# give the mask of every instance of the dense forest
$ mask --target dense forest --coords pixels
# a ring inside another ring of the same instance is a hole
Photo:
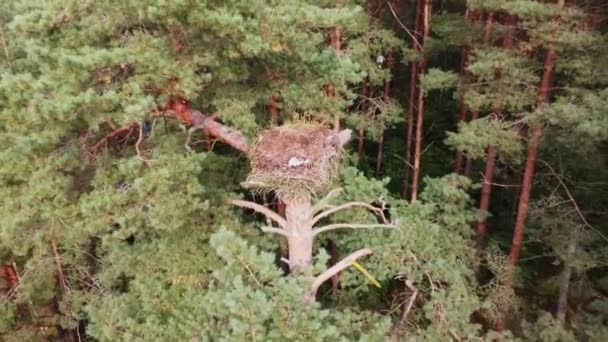
[[[0,341],[608,341],[608,3],[604,0],[3,0],[0,4]]]

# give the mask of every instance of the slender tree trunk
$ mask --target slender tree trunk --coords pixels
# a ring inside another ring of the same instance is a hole
[[[358,147],[357,149],[359,158],[359,162],[362,162],[364,158],[365,129],[361,127],[358,132]],[[368,81],[364,81],[362,89],[362,98],[360,101],[360,111],[365,113],[367,109],[368,100],[367,100],[369,89]]]
[[[375,175],[376,177],[380,177],[382,173],[382,169],[384,161],[384,156],[383,152],[384,148],[384,141],[385,135],[383,130],[380,134],[378,144],[378,148]],[[391,80],[389,79],[384,81],[383,88],[383,101],[390,101],[391,91]],[[388,58],[388,69],[392,71],[393,61],[393,52],[390,52]]]
[[[278,125],[279,123],[279,116],[277,98],[275,95],[272,95],[270,101],[270,109],[269,109],[271,121],[274,125]]]
[[[336,53],[339,54],[341,50],[341,37],[342,35],[340,27],[334,27],[330,34],[330,42],[331,46],[335,49]],[[340,114],[337,112],[334,117],[334,130],[339,131],[340,129]],[[329,93],[330,96],[337,97],[338,93],[334,86],[331,84],[331,89]]]
[[[560,277],[559,286],[559,296],[557,308],[556,315],[558,322],[562,325],[564,324],[568,307],[568,299],[569,287],[572,271],[571,263],[570,261],[574,256],[576,250],[577,244],[576,232],[569,238],[567,249],[566,256],[564,260],[564,268]]]
[[[460,75],[461,81],[466,74],[466,70],[468,65],[469,50],[469,46],[465,46],[462,48],[461,57]],[[467,117],[468,109],[465,103],[464,98],[464,93],[460,93],[460,108],[459,123],[465,122]],[[464,160],[464,155],[458,150],[456,150],[455,165],[455,173],[459,174],[462,172],[462,168]],[[468,8],[465,13],[465,19],[470,20],[471,18],[470,11]],[[462,80],[461,85],[462,87]]]
[[[417,92],[418,66],[418,62],[413,60],[410,64],[409,100],[407,115],[406,147],[403,184],[403,192],[402,196],[404,199],[408,198],[410,182],[410,174],[412,166],[412,148],[414,129],[414,115]],[[423,0],[418,0],[415,17],[415,23],[413,31],[413,36],[414,38],[412,44],[415,50],[419,50],[417,42],[420,30],[421,12],[421,5]]]
[[[538,123],[532,127],[529,141],[528,152],[522,184],[522,188],[520,196],[510,256],[511,262],[514,266],[518,263],[524,235],[525,224],[528,212],[530,195],[531,194],[538,153],[538,148],[542,133],[542,125]],[[556,57],[553,47],[549,47],[547,53],[544,65],[544,69],[539,98],[539,105],[542,105],[548,101],[550,92]],[[563,8],[563,0],[559,0],[558,4]]]
[[[489,208],[492,186],[492,181],[495,168],[496,151],[494,147],[490,145],[488,148],[487,157],[480,201],[480,211],[484,212],[488,212]],[[484,219],[477,223],[477,247],[478,251],[483,250],[485,238],[487,234],[487,219]]]
[[[494,146],[490,145],[488,148],[481,195],[480,202],[480,210],[483,212],[488,212],[490,203],[492,186],[495,167],[496,151]],[[482,252],[487,232],[487,219],[485,218],[477,224],[477,244],[478,252]],[[503,48],[507,50],[512,48],[513,42],[511,31],[514,23],[514,18],[510,16],[507,20],[507,34],[503,42]],[[498,115],[502,112],[502,106],[500,102],[500,96],[494,104],[493,109],[494,113]],[[503,90],[503,82],[498,75],[498,93],[501,94]],[[484,39],[486,43],[488,43],[491,35],[487,33]],[[488,18],[488,22],[491,23],[493,16],[491,13]],[[485,31],[489,32],[489,29]]]
[[[414,167],[412,185],[412,191],[411,200],[416,201],[418,196],[420,172],[420,166],[422,150],[423,125],[424,109],[424,92],[421,86],[419,88],[417,99],[417,107],[416,137],[414,159]],[[431,0],[423,0],[422,11],[422,50],[424,50],[430,27],[431,5]],[[423,73],[426,68],[426,61],[424,57],[420,64],[420,73]]]
[[[492,33],[494,18],[494,13],[489,13],[486,19],[484,28],[483,45],[488,46],[491,42]],[[473,162],[471,158],[466,158],[465,162],[465,166],[464,175],[467,177],[471,178],[473,170]],[[471,117],[471,121],[478,119],[479,115],[478,111],[473,111]]]

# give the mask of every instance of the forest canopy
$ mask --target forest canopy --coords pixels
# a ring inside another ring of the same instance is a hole
[[[351,341],[608,341],[608,148],[608,5],[602,0],[199,0],[4,0],[0,6],[0,341]]]

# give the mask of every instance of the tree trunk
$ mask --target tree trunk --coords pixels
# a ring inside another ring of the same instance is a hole
[[[461,57],[460,78],[463,79],[466,74],[466,70],[468,65],[469,49],[468,45],[462,48]],[[460,98],[460,108],[459,123],[465,122],[467,117],[468,109],[465,103],[464,98],[464,93],[461,93]],[[460,151],[456,150],[455,165],[455,173],[459,174],[463,171],[462,168],[464,160],[464,155]],[[471,20],[470,10],[468,8],[465,13],[465,20]]]
[[[341,50],[341,29],[338,27],[334,27],[330,34],[330,42],[331,46],[335,49],[336,53],[339,54]],[[340,129],[340,114],[341,113],[337,112],[334,117],[334,130],[339,131]],[[334,86],[331,84],[330,89],[329,96],[337,97],[338,93]]]
[[[569,286],[571,277],[572,269],[570,261],[573,257],[576,250],[577,244],[577,239],[574,232],[569,240],[565,259],[563,260],[564,264],[564,268],[560,277],[559,286],[559,296],[556,314],[557,319],[560,325],[564,325],[568,306],[568,300]]]
[[[495,167],[496,151],[494,147],[490,145],[488,148],[487,157],[480,201],[480,211],[485,212],[489,211],[490,198],[491,198],[492,183]],[[485,238],[487,234],[487,219],[484,219],[477,223],[477,248],[479,253],[482,249],[483,250]]]
[[[279,123],[279,116],[277,99],[275,95],[272,95],[270,101],[270,109],[269,109],[271,121],[274,125],[278,125]]]
[[[490,145],[488,149],[481,195],[480,202],[480,210],[484,212],[488,212],[490,203],[492,186],[495,167],[496,153],[494,146]],[[477,242],[478,254],[484,249],[484,243],[487,233],[487,219],[485,218],[477,224]],[[514,25],[514,18],[510,16],[507,19],[507,35],[503,41],[503,49],[511,49],[513,45],[513,41],[511,33],[512,25]],[[493,15],[489,13],[488,20],[488,24],[485,37],[484,36],[485,43],[488,43],[490,38],[489,28],[492,21]],[[502,111],[502,106],[500,102],[500,98],[493,104],[493,110],[496,115],[500,114]],[[498,93],[501,94],[504,87],[503,82],[498,74]]]
[[[422,138],[424,109],[424,92],[421,86],[418,91],[417,102],[418,107],[417,110],[416,135],[414,158],[414,167],[412,185],[412,191],[411,200],[416,201],[418,196],[420,172],[420,165],[422,149]],[[421,48],[424,50],[429,32],[430,26],[431,4],[431,0],[423,0],[422,16],[422,39]],[[424,57],[420,64],[420,73],[424,73],[426,66],[426,61]]]
[[[384,141],[385,135],[383,130],[380,134],[378,144],[378,148],[376,165],[375,176],[379,178],[382,173],[382,169],[384,161],[383,148],[384,150]],[[391,84],[391,80],[389,79],[384,81],[383,90],[383,101],[390,101]],[[389,70],[392,70],[393,62],[393,52],[390,52],[387,59],[388,59],[387,65]]]
[[[510,255],[511,264],[515,265],[518,263],[524,235],[525,224],[528,212],[530,194],[531,194],[538,153],[538,148],[542,133],[542,124],[536,123],[533,127],[529,141],[528,152],[522,184],[522,190],[520,196]],[[556,57],[553,47],[549,47],[547,53],[544,65],[544,69],[539,98],[539,107],[548,101],[554,68]],[[563,7],[563,0],[558,1]]]
[[[493,25],[494,17],[494,13],[489,13],[487,16],[484,28],[483,45],[487,47],[490,43]],[[473,162],[470,158],[466,158],[465,162],[465,166],[464,175],[469,178],[471,178],[473,170]],[[478,111],[473,111],[471,117],[471,121],[478,119],[479,115]]]
[[[310,197],[306,196],[296,199],[285,199],[285,210],[286,226],[289,254],[289,265],[291,273],[298,272],[304,272],[312,267],[313,241],[314,237],[312,224],[313,214],[312,206]]]
[[[358,150],[357,148],[359,159],[359,163],[363,162],[364,155],[364,151],[365,133],[364,128],[360,128],[358,134]],[[368,100],[367,100],[369,88],[367,81],[364,81],[362,91],[362,98],[360,101],[360,112],[365,113],[367,109]]]
[[[410,181],[410,171],[412,167],[412,146],[414,129],[414,119],[415,101],[417,94],[418,62],[416,61],[410,63],[409,99],[407,117],[406,147],[403,186],[403,192],[402,196],[405,200],[408,197]],[[418,0],[415,17],[415,23],[413,31],[413,38],[419,36],[420,28],[421,8],[422,0]],[[412,44],[415,50],[419,50],[416,39],[413,39]]]

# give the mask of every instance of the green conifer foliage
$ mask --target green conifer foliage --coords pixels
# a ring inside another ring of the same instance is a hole
[[[414,24],[416,1],[401,1],[394,15],[383,1],[339,0],[122,0],[0,0],[0,341],[294,341],[362,340],[478,341],[496,338],[606,340],[606,235],[606,156],[608,92],[605,27],[588,16],[598,1],[568,1],[562,12],[552,3],[530,0],[433,2],[432,28],[426,50],[414,53],[409,30]],[[430,65],[421,82],[426,102],[423,173],[435,175],[449,168],[453,147],[474,159],[483,159],[488,145],[495,146],[503,170],[497,170],[498,180],[507,184],[489,209],[498,218],[490,223],[490,244],[478,275],[472,225],[483,216],[475,210],[476,180],[453,174],[427,178],[415,204],[400,200],[391,190],[391,179],[366,178],[346,145],[335,185],[343,190],[330,198],[310,198],[321,208],[356,202],[367,204],[320,218],[317,226],[372,222],[384,215],[390,224],[386,229],[333,230],[314,239],[312,267],[305,275],[288,275],[283,240],[265,232],[274,224],[255,212],[230,206],[229,199],[243,198],[271,208],[274,193],[252,194],[241,187],[251,168],[247,157],[207,132],[195,131],[185,150],[188,122],[175,110],[180,104],[243,134],[249,144],[272,125],[267,108],[272,97],[283,125],[330,125],[337,115],[349,129],[362,129],[371,141],[385,131],[387,142],[386,165],[403,164],[391,150],[401,150],[407,74],[404,65],[423,56]],[[504,331],[494,331],[493,320],[502,312],[504,263],[511,236],[513,195],[521,178],[518,170],[527,140],[525,126],[542,125],[543,133],[526,243],[508,300],[518,305]],[[353,266],[342,270],[337,283],[320,285],[315,301],[304,303],[316,276],[332,267],[335,252],[342,257],[364,247],[374,252],[358,261],[380,287]],[[544,50],[551,45],[559,56],[551,100],[540,107],[537,102]],[[464,16],[464,11],[496,14],[491,44],[482,44],[483,25]],[[497,47],[507,32],[502,15],[516,16],[516,45],[509,51]],[[459,95],[480,118],[456,126]],[[368,91],[392,77],[394,94],[389,101]],[[566,318],[548,316],[563,298],[563,279],[568,279]],[[466,72],[459,76],[457,53],[465,46],[471,49]],[[338,52],[328,44],[334,26],[342,31],[342,49]],[[397,58],[393,72],[377,62],[391,50]],[[326,85],[331,84],[340,96],[326,96]],[[496,104],[505,110],[503,117],[491,115]],[[389,29],[395,15],[400,23],[398,31]],[[337,242],[337,252],[328,247],[329,241]],[[365,81],[368,93],[360,95]]]

